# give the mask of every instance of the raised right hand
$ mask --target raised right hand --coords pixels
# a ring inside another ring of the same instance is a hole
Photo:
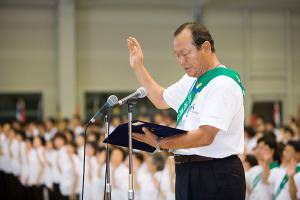
[[[127,44],[129,51],[129,56],[130,66],[133,68],[137,68],[142,67],[144,66],[143,59],[143,53],[140,45],[137,40],[133,37],[129,37],[127,40]]]

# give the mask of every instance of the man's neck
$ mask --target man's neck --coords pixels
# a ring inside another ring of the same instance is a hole
[[[201,72],[202,73],[198,76],[201,76],[206,73],[206,72],[215,68],[221,65],[219,60],[218,59],[215,54],[212,54],[208,59],[206,63],[204,64],[203,65]]]

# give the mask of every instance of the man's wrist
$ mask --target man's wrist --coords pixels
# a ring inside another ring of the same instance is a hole
[[[132,68],[134,71],[139,70],[145,68],[143,64],[139,65],[132,66]]]

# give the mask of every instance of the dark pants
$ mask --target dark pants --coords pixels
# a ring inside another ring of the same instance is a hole
[[[245,200],[245,177],[243,168],[242,164],[240,160],[237,156],[231,156],[226,158],[200,162],[191,162],[179,164],[175,164],[176,174],[176,182],[175,186],[176,196],[176,200]]]
[[[62,200],[63,198],[63,197],[60,191],[59,184],[55,183],[53,185],[53,189],[50,193],[49,196],[50,198],[48,199],[53,200]]]
[[[43,186],[30,186],[29,189],[30,194],[28,195],[30,196],[30,200],[43,200]]]
[[[70,196],[63,196],[63,200],[70,200]],[[78,200],[79,199],[79,195],[76,195],[75,199]]]

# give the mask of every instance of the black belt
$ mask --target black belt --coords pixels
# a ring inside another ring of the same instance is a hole
[[[180,164],[190,162],[200,162],[209,161],[217,159],[217,158],[206,157],[197,155],[174,155],[175,164]]]

